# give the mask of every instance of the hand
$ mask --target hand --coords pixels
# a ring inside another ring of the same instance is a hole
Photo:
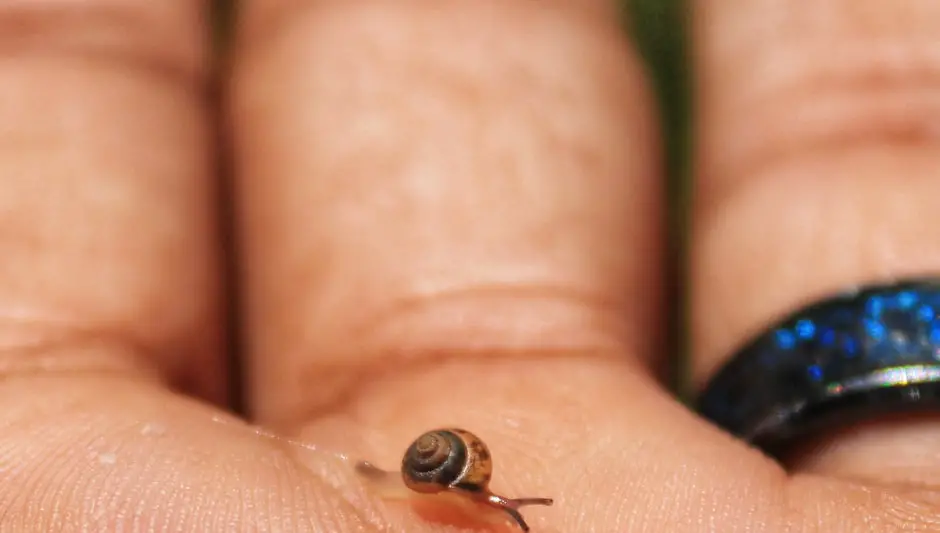
[[[437,532],[451,525],[501,530],[449,512],[433,514],[375,496],[349,466],[350,457],[393,468],[414,436],[438,426],[467,427],[485,438],[495,458],[493,490],[512,497],[552,496],[555,506],[525,510],[534,532],[783,532],[939,531],[937,422],[923,419],[861,425],[790,465],[790,471],[694,415],[667,388],[664,314],[677,304],[666,297],[662,127],[644,69],[607,3],[549,1],[245,2],[227,81],[224,149],[214,149],[204,6],[196,2],[9,2],[0,12],[0,166],[0,266],[0,419],[1,531]],[[692,373],[697,387],[748,334],[810,295],[875,276],[904,275],[940,267],[935,206],[940,190],[937,146],[940,9],[934,0],[798,2],[695,2],[693,51],[697,64],[695,190],[690,259]],[[240,382],[252,421],[317,449],[305,449],[265,436],[228,414]],[[233,170],[221,188],[216,170]]]

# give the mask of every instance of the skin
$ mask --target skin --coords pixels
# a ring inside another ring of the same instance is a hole
[[[509,497],[553,497],[554,507],[525,509],[534,532],[795,532],[940,531],[939,423],[931,417],[876,421],[833,434],[786,469],[690,413],[655,377],[666,363],[662,348],[662,187],[660,131],[648,82],[611,4],[557,1],[245,1],[226,83],[225,151],[213,146],[205,4],[188,0],[0,1],[0,402],[0,522],[6,531],[409,531],[513,531],[434,504],[380,497],[337,453],[393,468],[412,439],[430,427],[463,426],[484,437],[494,456],[493,491]],[[940,5],[935,0],[792,2],[777,0],[694,1],[697,126],[691,277],[692,370],[699,385],[737,344],[781,312],[847,284],[940,269],[940,228],[931,217],[940,191],[938,138]],[[223,309],[238,304],[242,375],[250,419],[278,434],[316,445],[304,448],[264,435],[226,412],[228,375]],[[237,264],[224,284],[221,214],[234,214]],[[223,159],[235,174],[229,195],[214,177]]]

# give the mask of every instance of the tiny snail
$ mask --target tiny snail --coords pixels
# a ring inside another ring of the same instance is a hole
[[[492,471],[492,460],[489,450],[480,438],[468,431],[456,428],[431,430],[418,437],[407,449],[401,462],[401,476],[407,488],[417,493],[432,494],[445,492],[458,494],[475,502],[490,506],[506,513],[527,533],[530,529],[519,511],[520,507],[531,505],[552,506],[553,500],[549,498],[525,498],[511,499],[492,493],[488,487]],[[358,469],[362,474],[375,478],[386,474],[369,463],[359,462]]]

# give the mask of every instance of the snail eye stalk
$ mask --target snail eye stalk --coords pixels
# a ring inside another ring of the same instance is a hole
[[[486,504],[501,510],[509,515],[520,527],[525,532],[529,532],[530,528],[519,511],[519,507],[534,505],[550,506],[554,504],[553,499],[547,498],[527,498],[511,499],[493,494],[489,494],[486,500]]]

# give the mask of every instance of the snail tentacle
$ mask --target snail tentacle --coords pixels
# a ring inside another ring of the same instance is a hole
[[[553,499],[549,498],[520,498],[518,499],[510,499],[508,500],[514,508],[519,508],[525,506],[536,505],[549,506],[553,505]]]
[[[489,494],[486,500],[486,503],[501,510],[509,515],[520,527],[525,532],[531,530],[518,509],[521,507],[529,505],[540,505],[551,506],[553,503],[553,499],[547,498],[523,498],[515,499],[507,498],[494,494]]]

